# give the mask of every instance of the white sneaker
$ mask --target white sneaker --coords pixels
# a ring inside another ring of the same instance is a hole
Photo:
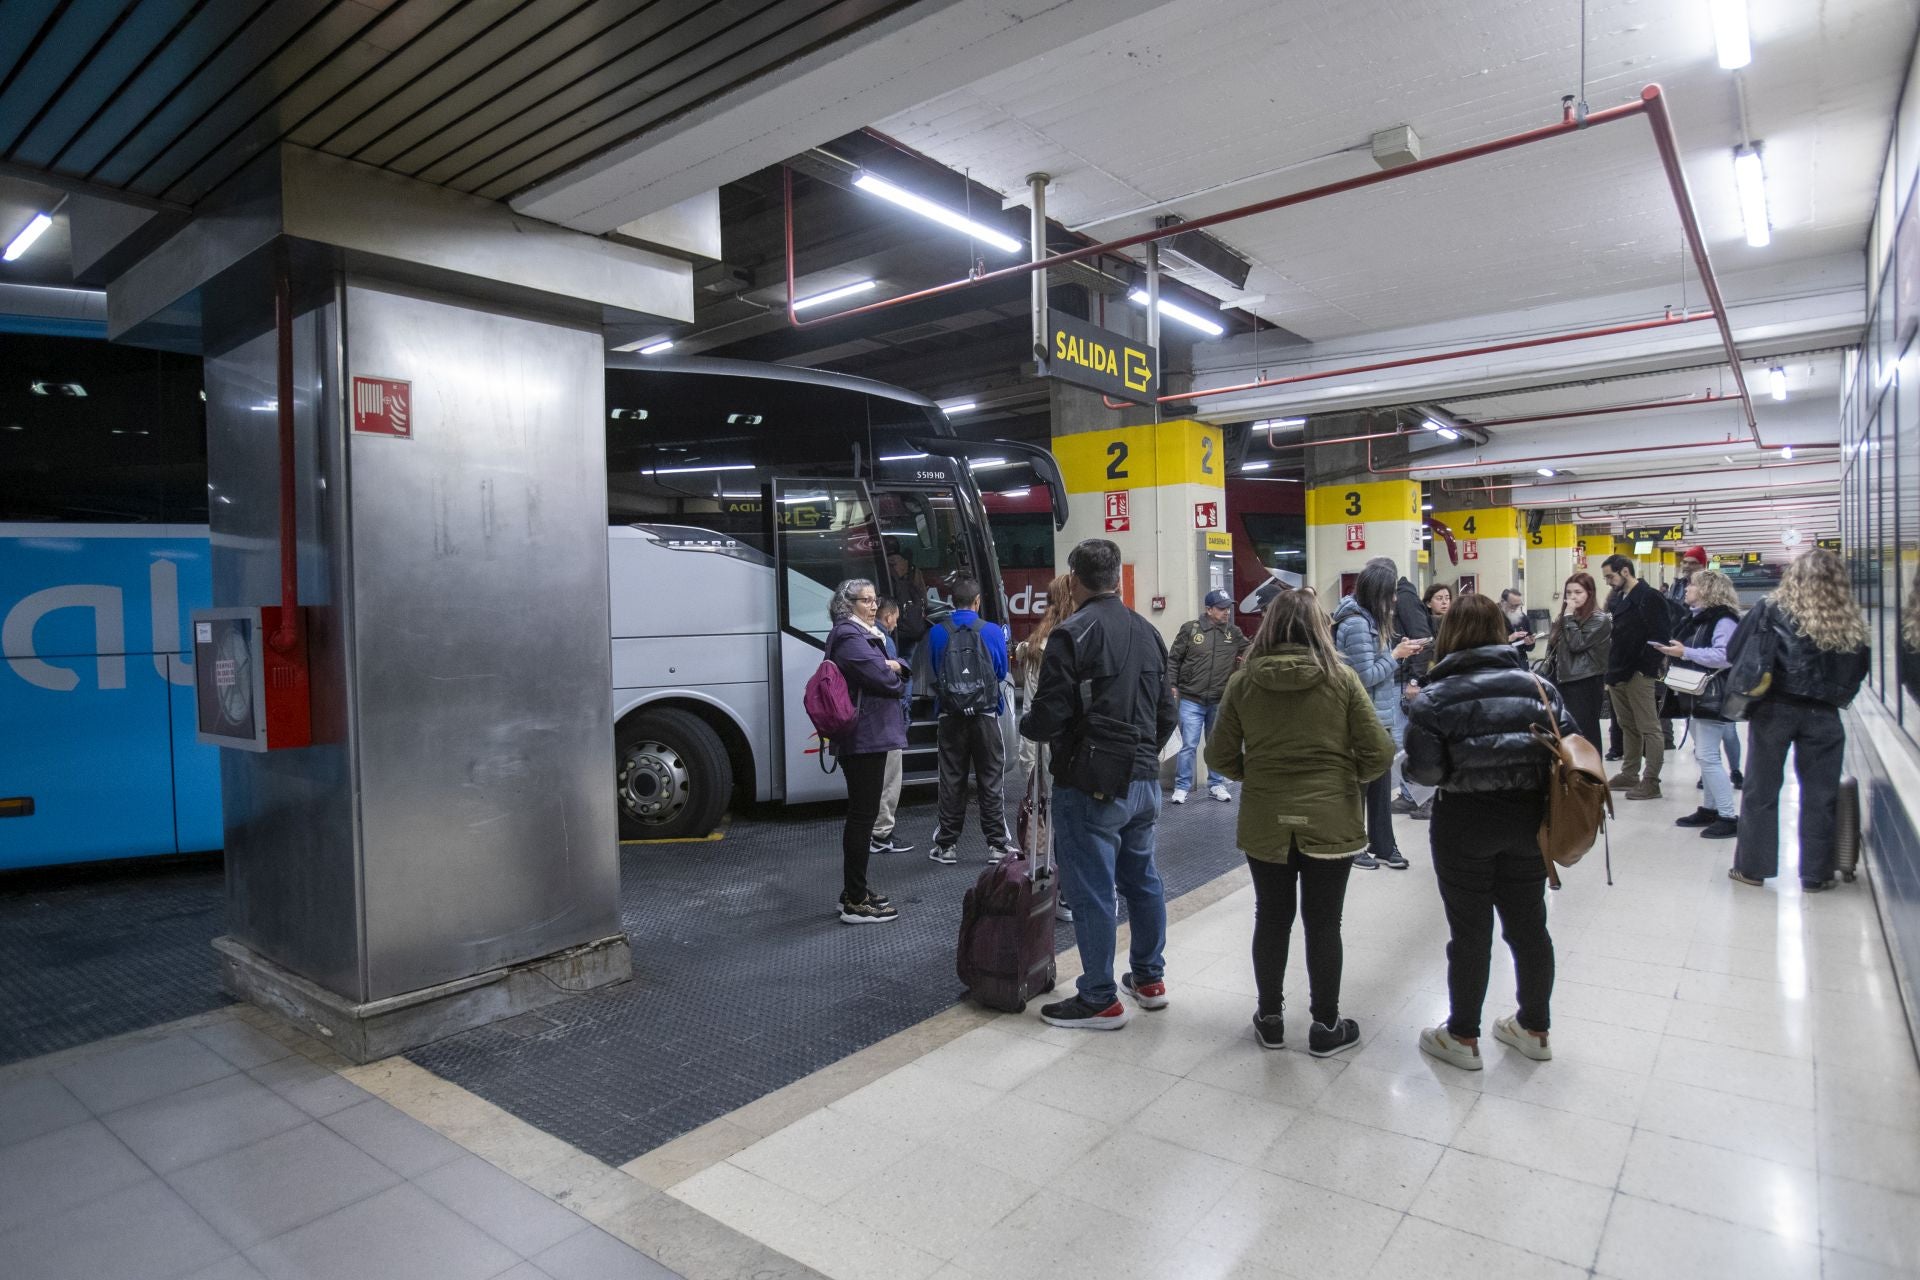
[[[1231,791],[1223,784],[1214,784],[1209,791],[1210,796],[1217,801],[1230,802],[1233,798]]]
[[[1495,1019],[1493,1032],[1495,1039],[1515,1049],[1528,1058],[1538,1061],[1552,1060],[1553,1053],[1547,1037],[1527,1030],[1518,1024],[1516,1016],[1506,1016]]]
[[[1187,802],[1189,792],[1183,788],[1178,788],[1171,793],[1170,802],[1174,804],[1183,804]]]
[[[1442,1061],[1464,1070],[1479,1071],[1484,1067],[1477,1044],[1469,1045],[1454,1038],[1444,1025],[1422,1029],[1419,1035],[1419,1046],[1422,1051]]]

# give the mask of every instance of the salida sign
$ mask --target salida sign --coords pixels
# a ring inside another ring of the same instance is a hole
[[[1049,314],[1047,357],[1040,365],[1041,374],[1138,403],[1150,403],[1158,391],[1157,353],[1153,347],[1069,316]]]

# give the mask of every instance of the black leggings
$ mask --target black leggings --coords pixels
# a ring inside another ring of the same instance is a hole
[[[1261,1016],[1273,1016],[1282,1012],[1284,978],[1296,908],[1296,882],[1299,913],[1305,933],[1311,1013],[1315,1021],[1331,1026],[1337,1020],[1344,954],[1340,931],[1345,892],[1353,861],[1352,857],[1329,859],[1304,856],[1295,848],[1286,864],[1248,858],[1256,895],[1256,916],[1252,953]]]
[[[1519,1024],[1527,1030],[1545,1034],[1550,1028],[1549,1006],[1555,971],[1554,951],[1547,924],[1547,875],[1537,836],[1546,799],[1532,793],[1465,793],[1442,791],[1436,798],[1430,833],[1435,871],[1452,938],[1447,946],[1450,1003],[1449,1032],[1458,1038],[1478,1038],[1489,977],[1496,914],[1515,966]]]
[[[870,892],[866,874],[872,839],[884,789],[887,751],[841,756],[839,762],[846,779],[849,800],[843,831],[843,897],[850,902],[864,901]]]
[[[1603,679],[1596,675],[1559,683],[1558,687],[1568,712],[1574,719],[1581,735],[1586,737],[1598,750],[1604,747],[1599,728]],[[1616,721],[1613,733],[1614,740],[1618,741],[1619,731]]]

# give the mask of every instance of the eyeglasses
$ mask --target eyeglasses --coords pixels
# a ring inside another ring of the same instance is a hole
[[[874,605],[878,603],[876,596],[870,595],[855,598],[854,603],[861,604]]]

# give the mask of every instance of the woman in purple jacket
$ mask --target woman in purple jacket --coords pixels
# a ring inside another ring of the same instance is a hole
[[[887,657],[884,638],[877,626],[878,592],[872,580],[854,579],[840,583],[828,607],[834,624],[826,643],[825,656],[839,667],[859,712],[853,728],[830,744],[845,776],[849,799],[843,835],[843,889],[839,903],[839,919],[848,924],[890,922],[898,916],[890,901],[872,891],[865,878],[874,827],[881,803],[888,754],[906,746],[905,722],[899,710],[905,670],[902,661]]]

